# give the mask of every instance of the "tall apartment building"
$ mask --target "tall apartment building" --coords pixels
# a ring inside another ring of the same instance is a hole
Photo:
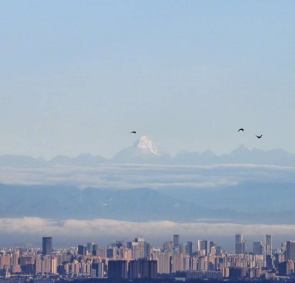
[[[42,253],[44,256],[49,255],[52,253],[52,237],[43,237],[42,244]]]
[[[153,260],[141,259],[137,260],[133,260],[129,262],[128,274],[128,278],[131,279],[136,279],[140,278],[147,279],[155,279],[157,276],[157,261]]]
[[[265,241],[266,255],[272,255],[273,243],[272,239],[272,235],[266,234],[265,237]]]
[[[177,273],[175,272],[180,271],[184,269],[184,259],[183,261],[184,255],[182,254],[176,254],[176,253],[172,255],[172,268],[171,272],[173,273]]]
[[[126,279],[128,278],[127,267],[127,261],[122,260],[118,260],[116,261],[110,260],[108,263],[108,278],[111,279]]]
[[[245,244],[245,242],[243,240],[243,235],[241,234],[236,234],[235,237],[235,254],[245,254],[246,249]]]
[[[179,235],[173,235],[173,244],[174,248],[179,246],[179,237],[180,239]]]
[[[135,238],[135,240],[136,241],[132,242],[132,255],[133,259],[145,258],[145,245],[144,238]]]
[[[293,260],[291,261],[295,262],[295,241],[287,241],[286,248],[286,260]]]
[[[87,247],[83,245],[78,245],[78,255],[86,255],[87,253]]]
[[[190,255],[191,256],[193,252],[193,243],[190,241],[188,241],[186,247],[186,253]]]
[[[92,242],[88,242],[87,245],[87,250],[89,254],[92,254],[93,250],[94,243]]]
[[[253,244],[253,253],[256,255],[262,255],[263,248],[262,243],[261,241],[254,241]]]
[[[171,270],[171,254],[169,253],[161,253],[158,260],[158,273],[161,274],[170,274]]]

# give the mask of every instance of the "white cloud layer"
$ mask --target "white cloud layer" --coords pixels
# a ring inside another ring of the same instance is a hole
[[[209,166],[172,166],[150,165],[126,165],[104,164],[96,168],[64,167],[32,168],[16,168],[0,167],[0,183],[8,184],[29,185],[57,185],[61,184],[72,185],[82,188],[90,187],[103,188],[129,189],[143,187],[154,188],[175,187],[208,188],[212,188],[237,184],[244,181],[263,181],[270,182],[279,181],[295,183],[295,168],[287,167],[251,165],[247,164],[243,165],[238,164]]]
[[[76,235],[90,237],[99,235],[102,236],[117,236],[124,237],[132,236],[139,234],[146,236],[163,236],[175,234],[175,233],[188,236],[192,235],[221,236],[231,236],[238,232],[248,236],[260,236],[266,233],[270,233],[274,235],[295,235],[295,225],[275,225],[253,224],[248,225],[228,223],[179,223],[168,221],[138,222],[119,221],[103,219],[87,220],[77,220],[55,221],[47,219],[25,217],[23,218],[0,218],[0,233],[4,233],[18,235],[34,235],[69,236]]]

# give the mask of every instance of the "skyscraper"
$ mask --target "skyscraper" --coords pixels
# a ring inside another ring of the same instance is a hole
[[[266,254],[267,255],[272,255],[272,235],[266,234],[265,237]]]
[[[104,264],[101,262],[93,262],[91,265],[91,277],[94,278],[103,278],[104,274]]]
[[[241,234],[236,234],[235,237],[235,254],[244,254],[245,252],[245,242],[243,240],[243,235]]]
[[[295,241],[287,241],[286,250],[286,259],[289,260],[293,260],[291,261],[295,262]]]
[[[193,245],[191,241],[188,241],[187,244],[186,249],[186,253],[190,255],[191,256],[193,252]]]
[[[205,251],[206,256],[207,255],[209,254],[211,250],[210,241],[204,240],[198,240],[198,250],[201,251]]]
[[[45,257],[45,255],[50,255],[52,252],[52,237],[43,237],[42,242],[43,242],[42,245],[42,253]]]
[[[256,255],[262,255],[262,242],[260,241],[254,241],[253,244],[253,253]]]
[[[94,243],[92,242],[88,242],[87,245],[87,249],[88,253],[92,254],[93,250],[93,247]]]
[[[97,244],[94,244],[92,247],[92,254],[94,255],[98,255],[98,249],[99,249]]]
[[[78,245],[78,254],[81,255],[86,255],[87,251],[87,250],[86,246],[82,245]]]
[[[171,254],[169,253],[161,253],[159,257],[158,265],[159,267],[158,273],[163,274],[170,274],[171,264]]]
[[[235,237],[235,243],[241,243],[243,240],[243,235],[241,234],[236,234]]]
[[[144,238],[135,238],[135,240],[136,241],[132,242],[132,255],[133,259],[137,259],[142,258],[145,256],[145,248],[144,250],[145,245]]]
[[[140,259],[138,260],[133,260],[129,262],[129,267],[128,271],[129,279],[135,279],[140,278],[153,279],[157,277],[157,262],[156,260],[152,260]]]
[[[173,243],[174,247],[178,247],[179,245],[179,235],[174,235],[173,238]]]
[[[144,257],[148,259],[150,258],[151,252],[151,244],[146,242],[144,242]]]
[[[197,243],[198,248],[197,246],[198,251],[205,250],[207,249],[207,244],[206,246],[207,242],[206,240],[198,240],[198,245]]]
[[[108,264],[108,278],[111,279],[127,279],[128,275],[127,270],[127,261],[121,260],[115,260],[117,261],[110,260]]]

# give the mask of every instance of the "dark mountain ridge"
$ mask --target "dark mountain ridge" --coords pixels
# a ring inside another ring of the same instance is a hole
[[[59,219],[92,219],[99,218],[120,220],[133,221],[163,220],[180,221],[194,221],[200,218],[209,217],[223,219],[235,214],[231,211],[223,208],[218,210],[202,208],[194,203],[186,202],[150,189],[137,189],[116,191],[112,190],[95,189],[89,188],[84,190],[80,190],[74,187],[48,186],[18,186],[0,185],[0,217],[22,217],[26,216]]]

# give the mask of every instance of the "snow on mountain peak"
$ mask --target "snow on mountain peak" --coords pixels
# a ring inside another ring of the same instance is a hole
[[[157,156],[161,156],[163,152],[162,148],[158,145],[155,144],[145,136],[141,136],[139,140],[134,144],[134,148],[135,147],[139,149],[145,154],[152,154]]]

